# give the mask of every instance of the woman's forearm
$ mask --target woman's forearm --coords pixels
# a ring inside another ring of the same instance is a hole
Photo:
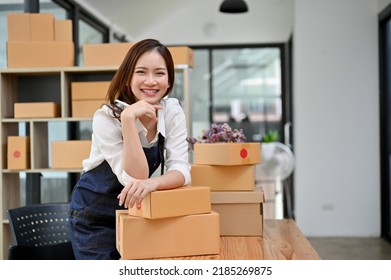
[[[149,170],[148,163],[145,156],[138,134],[135,122],[134,120],[124,118],[122,122],[123,146],[124,144],[123,155],[123,167],[126,173],[132,177],[138,179],[144,179],[148,178],[149,174]]]
[[[172,170],[167,172],[161,176],[159,176],[151,178],[151,179],[156,180],[157,184],[156,190],[157,189],[158,190],[171,189],[183,186],[185,182],[184,175],[183,177],[182,173],[176,170]]]

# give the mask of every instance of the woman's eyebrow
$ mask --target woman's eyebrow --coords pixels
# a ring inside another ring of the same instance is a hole
[[[148,69],[148,67],[140,66],[136,66],[135,69]],[[168,70],[164,67],[158,67],[153,70],[166,70],[164,71]]]

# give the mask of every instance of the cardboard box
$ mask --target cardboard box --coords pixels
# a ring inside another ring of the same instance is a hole
[[[242,165],[257,164],[261,162],[261,152],[260,143],[256,142],[251,142],[247,143],[194,143],[194,164],[219,165],[231,166],[234,165]]]
[[[188,47],[184,46],[178,46],[176,47],[168,47],[169,50],[171,54],[175,65],[188,65],[189,67],[193,67],[194,65],[194,54],[192,49]]]
[[[192,185],[197,186],[205,186],[210,187],[211,191],[250,191],[254,190],[255,182],[254,175],[255,166],[253,165],[220,166],[214,165],[201,165],[193,164],[191,167],[191,171]]]
[[[31,41],[42,42],[53,42],[54,40],[54,15],[52,14],[40,13],[31,13],[30,16],[30,31]]]
[[[148,219],[122,214],[118,214],[117,237],[117,247],[122,259],[144,259],[201,255],[220,254],[220,229],[219,214],[215,212],[205,214],[199,214],[161,219]]]
[[[11,42],[18,41],[26,41],[24,42],[30,41],[31,38],[30,33],[30,14],[26,13],[11,13],[7,14],[7,41]]]
[[[74,66],[74,42],[9,42],[7,44],[7,64],[9,68],[40,67],[59,67]]]
[[[156,219],[180,216],[206,213],[210,213],[211,209],[210,192],[210,188],[202,186],[187,186],[174,189],[155,191],[148,194],[143,200],[141,204],[141,208],[139,209],[135,206],[128,209],[130,215],[152,219]]]
[[[109,87],[111,83],[110,81],[96,81],[92,82],[72,82],[71,85],[71,92],[72,100],[92,100],[96,99],[101,100],[105,100]]]
[[[103,104],[105,104],[105,100],[75,100],[77,101],[72,101],[72,117],[77,118],[92,118],[95,112],[102,107]]]
[[[8,136],[7,143],[7,163],[8,169],[13,170],[22,170],[30,168],[30,136]]]
[[[67,42],[73,42],[72,22],[72,20],[55,20],[54,23],[54,41]]]
[[[262,189],[257,189],[251,192],[211,192],[211,196],[212,210],[220,214],[220,232],[221,236],[263,236],[263,222],[264,218],[263,213],[264,195]]]
[[[60,117],[60,105],[53,102],[24,102],[22,103],[14,103],[14,118],[53,118]]]
[[[122,62],[130,48],[133,46],[133,43],[105,43],[101,44],[87,44],[83,45],[83,54],[84,66],[119,66]]]
[[[120,249],[121,236],[120,227],[120,217],[121,215],[125,215],[128,216],[128,210],[116,210],[116,247],[119,253]]]
[[[240,203],[238,204],[245,203],[262,203],[265,201],[264,194],[263,190],[260,188],[256,188],[252,191],[248,192],[237,191],[225,192],[211,192],[211,203],[214,204],[225,204]]]
[[[83,160],[88,158],[90,153],[91,145],[91,140],[70,140],[68,141],[53,141],[52,144],[51,156],[52,154],[51,163],[51,168],[56,169],[56,168],[61,169],[81,169]]]

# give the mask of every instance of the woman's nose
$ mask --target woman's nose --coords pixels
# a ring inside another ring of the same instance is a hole
[[[155,84],[156,82],[154,77],[155,76],[151,74],[146,76],[146,80],[145,83],[148,84]]]

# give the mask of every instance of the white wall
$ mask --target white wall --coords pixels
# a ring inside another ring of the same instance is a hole
[[[295,124],[294,131],[297,162],[295,188],[296,220],[301,230],[308,236],[378,236],[380,232],[380,186],[379,139],[379,84],[378,61],[378,5],[377,1],[359,0],[295,0],[294,43],[294,114]]]

